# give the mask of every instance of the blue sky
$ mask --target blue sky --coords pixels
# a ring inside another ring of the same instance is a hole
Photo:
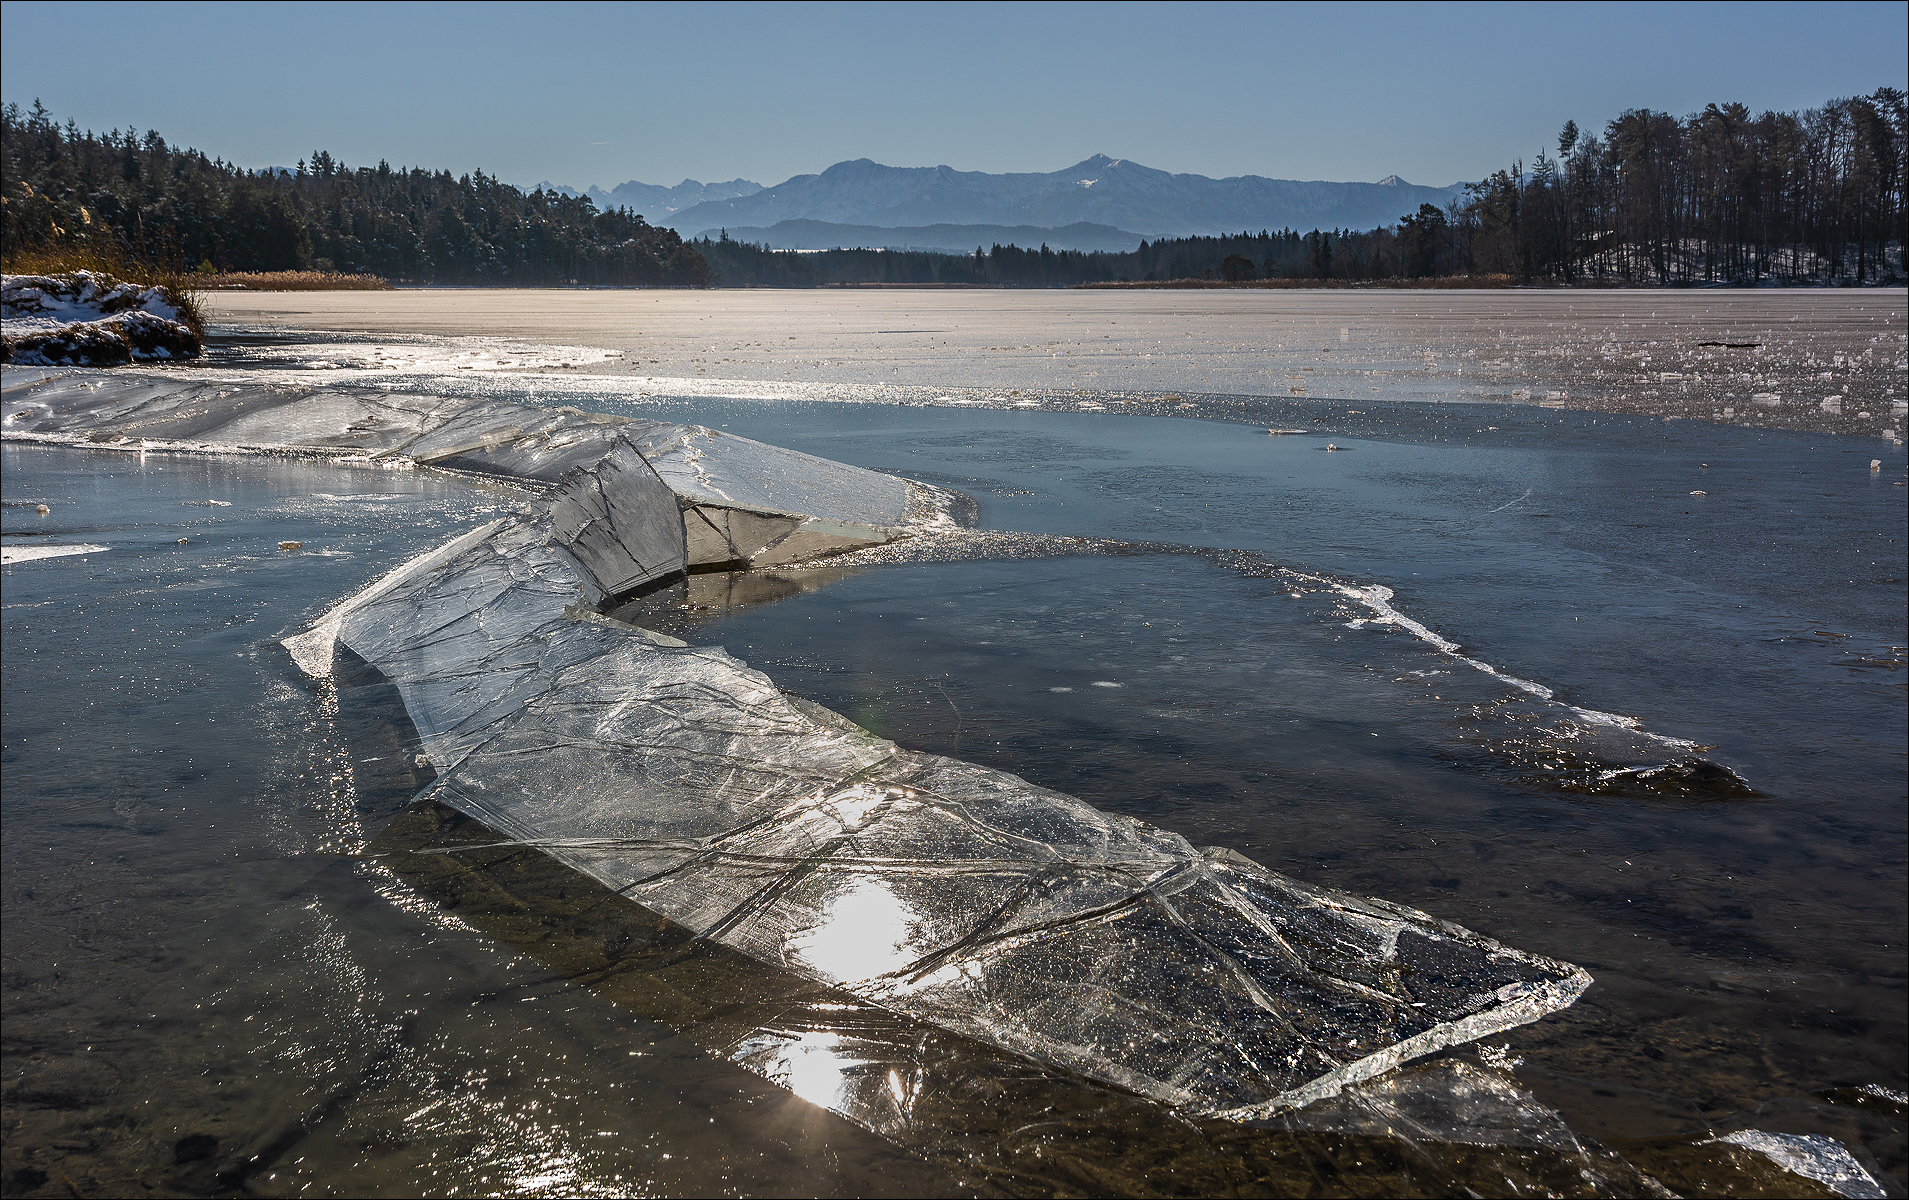
[[[1596,129],[1627,106],[1686,112],[1714,100],[1788,110],[1883,86],[1909,88],[1909,5],[1898,3],[1661,4],[1001,5],[82,4],[0,3],[0,98],[26,106],[38,97],[57,115],[96,129],[136,126],[249,166],[287,165],[320,148],[354,165],[376,161],[486,171],[516,183],[602,184],[748,178],[767,184],[848,158],[986,171],[1055,170],[1098,152],[1177,172],[1364,181],[1395,173],[1420,184],[1473,179],[1552,143],[1565,118]]]

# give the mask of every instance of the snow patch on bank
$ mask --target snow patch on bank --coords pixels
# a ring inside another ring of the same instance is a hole
[[[204,344],[184,320],[175,298],[167,289],[120,282],[103,273],[80,271],[52,276],[0,275],[0,330],[4,343],[4,363],[30,366],[85,365],[102,366],[130,362],[163,362],[198,357]]]

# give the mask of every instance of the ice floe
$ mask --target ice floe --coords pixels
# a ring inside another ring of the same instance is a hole
[[[105,552],[111,548],[103,545],[88,544],[23,545],[9,543],[0,548],[0,565],[5,565]]]

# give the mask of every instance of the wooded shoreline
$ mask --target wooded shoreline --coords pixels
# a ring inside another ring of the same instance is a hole
[[[1644,109],[1627,110],[1595,134],[1567,121],[1555,145],[1473,184],[1442,210],[1430,204],[1370,230],[1289,228],[1141,240],[1133,251],[1071,251],[997,244],[968,253],[856,248],[789,252],[717,235],[689,239],[624,208],[600,212],[588,196],[517,188],[485,173],[346,165],[321,150],[290,169],[249,170],[168,144],[156,131],[87,133],[35,106],[0,109],[0,253],[12,271],[23,254],[73,249],[239,282],[258,273],[474,286],[1056,286],[1481,287],[1540,285],[1868,284],[1904,281],[1903,245],[1909,225],[1909,104],[1899,89],[1884,88],[1802,112],[1753,114],[1743,104],[1712,104],[1683,118]],[[379,285],[305,281],[297,289]]]

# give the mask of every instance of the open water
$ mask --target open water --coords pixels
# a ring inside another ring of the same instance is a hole
[[[626,618],[728,649],[780,683],[906,745],[982,762],[1316,882],[1413,905],[1530,951],[1585,965],[1598,982],[1573,1008],[1506,1036],[1519,1082],[1580,1133],[1618,1147],[1748,1128],[1835,1136],[1899,1182],[1904,1173],[1905,971],[1905,458],[1894,439],[1500,403],[1202,393],[1137,411],[1042,391],[1037,405],[935,405],[916,383],[771,398],[608,376],[456,372],[461,343],[414,333],[403,383],[689,421],[964,491],[984,528],[1037,534],[952,563],[851,558],[828,570],[696,580],[638,601]],[[718,1059],[544,952],[365,854],[416,786],[399,718],[305,681],[276,641],[367,579],[517,503],[517,495],[444,476],[246,458],[47,449],[3,448],[6,548],[108,547],[8,565],[3,578],[7,1194],[254,1192],[260,1194],[922,1194],[1054,1188],[1053,1178],[963,1172],[909,1152]],[[226,342],[213,368],[286,378],[364,342],[255,332]],[[1179,1191],[1165,1168],[1134,1176],[1077,1128],[1065,1130],[1073,1190]],[[1726,769],[1652,775],[1634,769],[1697,759]]]

